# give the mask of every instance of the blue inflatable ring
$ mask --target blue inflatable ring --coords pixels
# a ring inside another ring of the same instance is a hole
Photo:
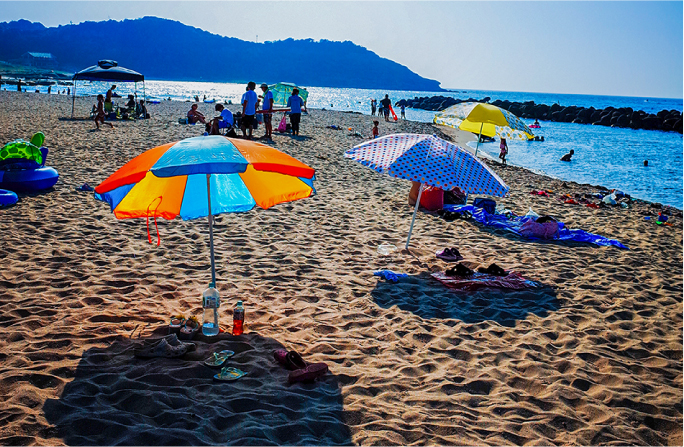
[[[13,192],[8,190],[0,189],[0,208],[10,206],[18,202],[18,198],[17,194]]]
[[[54,168],[48,167],[41,167],[36,169],[11,171],[0,171],[0,188],[8,188],[16,191],[25,192],[38,191],[51,188],[58,180],[58,173]]]

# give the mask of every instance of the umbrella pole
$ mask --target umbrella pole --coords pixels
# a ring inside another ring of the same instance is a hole
[[[210,247],[211,267],[211,271],[212,283],[214,287],[216,283],[215,272],[214,244],[213,243],[213,218],[211,208],[210,183],[210,174],[206,174],[207,182],[208,204],[208,217],[210,237]]]
[[[415,206],[411,224],[407,239],[406,246],[405,248],[408,250],[411,236],[416,216],[420,203],[420,201],[424,185],[421,182],[421,184]]]
[[[482,134],[483,123],[482,121],[480,131],[478,136],[478,140],[476,146],[475,156],[477,156],[477,154],[481,138]]]

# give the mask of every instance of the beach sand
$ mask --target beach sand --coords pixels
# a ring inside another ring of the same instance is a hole
[[[314,110],[302,119],[301,138],[275,134],[273,146],[316,168],[316,196],[268,209],[218,216],[214,231],[222,325],[228,330],[235,301],[245,301],[246,335],[197,341],[197,350],[178,359],[137,359],[132,355],[135,345],[164,335],[171,314],[201,315],[201,293],[210,280],[207,220],[158,222],[161,246],[148,243],[145,219],[117,221],[106,204],[74,188],[86,182],[95,186],[129,160],[150,147],[201,134],[203,128],[176,124],[190,104],[172,101],[149,106],[152,120],[115,123],[116,128],[93,131],[92,121],[72,120],[70,97],[0,92],[0,139],[2,143],[43,130],[50,153],[47,164],[58,169],[61,178],[52,191],[21,195],[18,205],[0,211],[0,361],[0,444],[111,444],[303,444],[682,445],[682,213],[669,226],[657,226],[643,216],[657,212],[646,203],[627,209],[592,209],[528,194],[533,189],[550,189],[558,194],[595,191],[593,187],[536,175],[522,168],[491,165],[512,189],[509,197],[497,201],[518,213],[552,214],[568,225],[620,240],[631,250],[577,244],[531,241],[464,221],[447,222],[434,214],[418,213],[410,249],[381,257],[376,248],[385,242],[403,248],[412,212],[407,203],[409,182],[382,176],[341,155],[370,134],[373,118],[359,114]],[[544,284],[540,290],[453,293],[429,276],[448,267],[434,252],[455,245],[472,265],[495,263]],[[327,362],[331,372],[315,384],[287,385],[288,371],[273,361],[273,349],[296,349],[309,362]],[[249,373],[233,383],[213,383],[214,371],[199,362],[220,348],[237,352],[228,363]],[[445,134],[431,124],[380,121],[380,134],[407,132]],[[409,278],[394,285],[372,275],[381,268],[409,274]],[[93,98],[76,100],[77,117],[88,114]],[[449,130],[462,145],[473,136]],[[213,105],[199,104],[201,112],[213,117]],[[327,129],[332,124],[352,131]]]

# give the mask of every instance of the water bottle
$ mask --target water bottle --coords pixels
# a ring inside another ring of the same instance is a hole
[[[243,334],[244,314],[245,313],[242,301],[238,301],[233,313],[233,329],[232,334],[235,336]]]
[[[220,303],[219,294],[215,287],[215,283],[210,283],[209,287],[203,293],[203,310],[204,308],[203,316],[202,333],[207,336],[216,336],[219,332],[219,315],[218,310]]]

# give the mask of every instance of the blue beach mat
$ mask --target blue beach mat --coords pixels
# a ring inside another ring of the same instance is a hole
[[[537,238],[524,236],[520,231],[523,224],[533,218],[522,216],[511,216],[511,218],[501,214],[489,214],[481,208],[476,208],[471,205],[445,205],[443,209],[446,211],[461,213],[467,211],[471,212],[474,220],[484,225],[506,230],[530,240],[542,240]],[[559,230],[555,237],[551,240],[589,243],[600,246],[615,246],[622,249],[629,249],[624,245],[616,240],[611,239],[579,229],[569,229],[565,227],[564,223],[558,221]]]

